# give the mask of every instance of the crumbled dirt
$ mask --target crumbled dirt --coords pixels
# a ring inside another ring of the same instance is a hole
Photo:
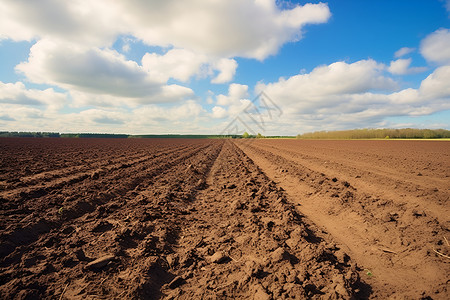
[[[349,298],[357,294],[363,286],[360,282],[355,265],[348,261],[338,259],[333,253],[335,245],[329,242],[318,232],[308,226],[292,204],[288,202],[283,191],[264,175],[254,163],[233,144],[227,140],[207,177],[207,188],[198,193],[190,209],[195,211],[187,215],[179,241],[171,258],[171,271],[185,280],[172,291],[170,285],[162,288],[169,298],[194,299],[209,298],[250,298],[257,295],[258,299],[289,299],[322,298],[326,299]]]
[[[249,144],[227,140],[137,139],[9,139],[0,139],[0,299],[113,299],[199,299],[203,298],[318,299],[385,298],[389,296],[447,299],[449,260],[436,252],[447,255],[448,211],[449,144],[409,144],[393,147],[378,143],[356,147],[345,144],[304,144],[299,141],[256,141]],[[403,161],[403,157],[413,157],[415,162]]]
[[[241,141],[237,143],[252,160],[279,186],[285,189],[290,201],[299,205],[298,210],[332,236],[338,244],[361,268],[360,276],[374,290],[370,297],[383,299],[390,297],[417,299],[422,298],[449,299],[450,252],[449,235],[450,207],[450,142],[440,141],[337,141],[259,140],[248,143]]]

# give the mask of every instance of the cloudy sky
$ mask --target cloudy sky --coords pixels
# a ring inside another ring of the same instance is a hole
[[[146,133],[220,133],[238,119],[237,130],[249,128],[267,135],[293,135],[309,131],[385,127],[450,128],[450,0],[331,0],[327,2],[311,1],[240,0],[32,0],[0,0],[0,131],[102,132],[139,134]]]

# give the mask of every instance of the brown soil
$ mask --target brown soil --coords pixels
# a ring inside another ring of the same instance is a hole
[[[450,142],[329,142],[266,140],[251,141],[160,139],[8,139],[0,139],[0,299],[112,299],[158,299],[241,298],[274,299],[292,298],[333,299],[398,297],[448,299],[449,259],[437,254],[449,255],[448,237]]]
[[[346,252],[361,267],[360,277],[373,288],[372,298],[407,298],[416,299],[428,297],[435,299],[446,299],[450,297],[449,291],[450,259],[435,252],[450,256],[449,234],[450,164],[450,142],[410,141],[337,141],[259,140],[249,143],[243,142],[237,143],[251,159],[279,186],[285,189],[291,202],[299,204],[298,210],[333,237],[339,247]]]

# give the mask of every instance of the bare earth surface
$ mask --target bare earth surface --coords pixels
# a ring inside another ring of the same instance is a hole
[[[450,266],[449,254],[450,142],[380,141],[214,140],[152,139],[0,139],[0,299],[160,299],[234,298],[279,299],[421,298],[448,299]]]
[[[300,204],[298,210],[333,237],[337,243],[363,271],[360,275],[373,289],[372,297],[414,298],[427,297],[439,299],[449,299],[450,260],[437,254],[434,250],[448,256],[450,252],[450,246],[445,238],[449,239],[450,155],[450,143],[438,141],[340,141],[259,140],[250,143],[242,142],[238,144],[253,161],[279,186],[285,189],[291,202]]]

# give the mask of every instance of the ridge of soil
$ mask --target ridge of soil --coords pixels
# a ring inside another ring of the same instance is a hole
[[[207,179],[207,187],[198,193],[190,209],[201,214],[192,213],[186,216],[186,225],[180,234],[180,239],[169,259],[175,274],[183,280],[183,285],[168,293],[168,298],[187,299],[219,298],[248,299],[254,297],[258,299],[330,299],[349,298],[370,293],[369,288],[360,282],[354,265],[347,256],[339,252],[335,245],[325,234],[306,223],[292,204],[287,201],[284,191],[266,177],[254,163],[231,142],[227,140],[215,162]],[[166,289],[170,291],[170,284]]]
[[[402,141],[278,141],[262,140],[249,143],[241,142],[236,143],[267,175],[286,191],[291,201],[299,204],[298,209],[321,228],[331,234],[352,259],[362,268],[360,275],[373,289],[372,298],[402,297],[413,298],[430,297],[434,299],[449,299],[449,287],[450,261],[436,252],[449,256],[450,246],[447,241],[449,236],[450,154],[450,143]]]

